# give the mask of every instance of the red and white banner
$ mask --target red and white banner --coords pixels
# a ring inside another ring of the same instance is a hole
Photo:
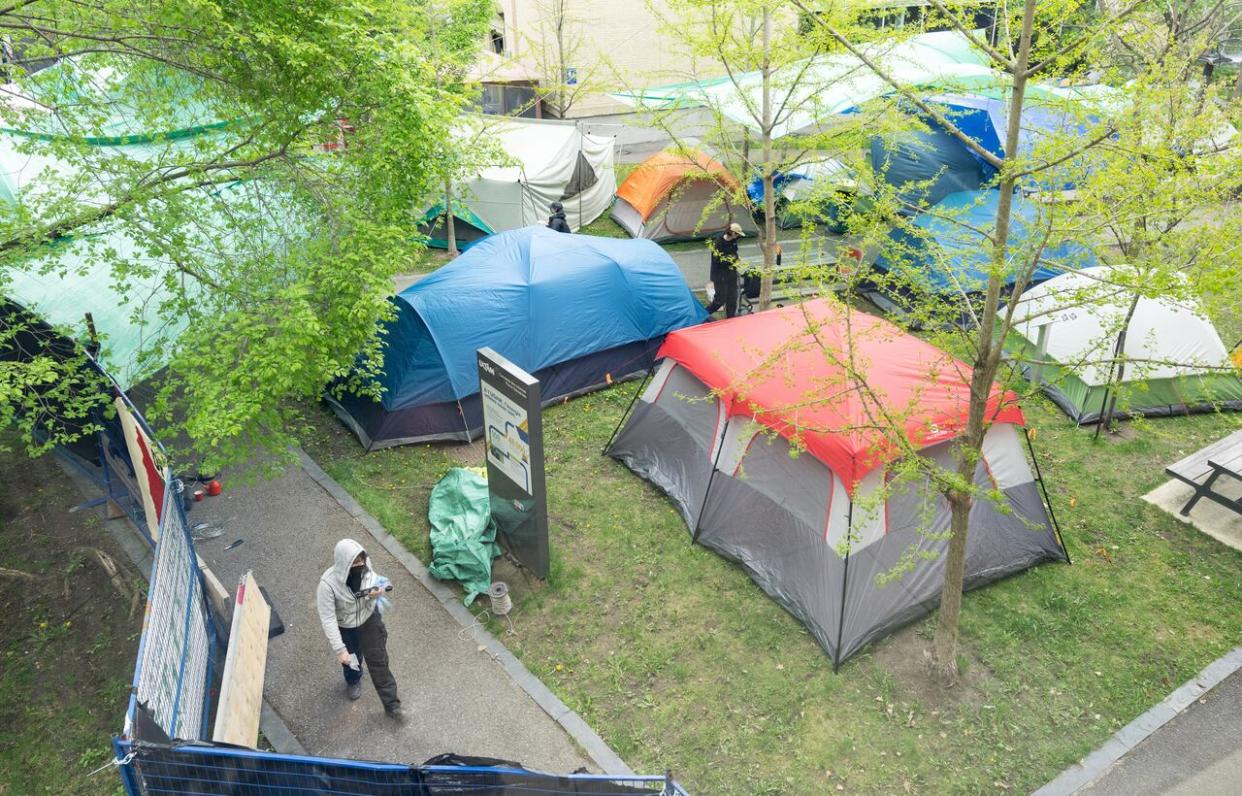
[[[141,426],[135,419],[122,398],[118,397],[115,401],[119,419],[122,425],[129,454],[139,489],[142,497],[148,532],[153,541],[158,541],[160,514],[163,506],[165,483],[163,468],[156,463],[153,453],[156,448]]]

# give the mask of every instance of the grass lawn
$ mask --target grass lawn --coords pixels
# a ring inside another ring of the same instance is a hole
[[[90,777],[90,773],[111,759],[110,734],[121,731],[142,620],[141,608],[131,618],[128,603],[115,593],[102,569],[86,558],[83,547],[98,548],[109,554],[136,584],[141,580],[91,510],[70,514],[67,510],[83,500],[50,456],[32,461],[19,452],[0,452],[0,567],[36,575],[35,581],[0,575],[0,598],[7,627],[0,642],[0,794],[123,794],[120,778],[111,766]]]
[[[1170,419],[1130,426],[1125,434],[1096,442],[1041,398],[1027,402],[1040,460],[1074,563],[1045,565],[968,595],[962,617],[963,683],[948,691],[932,686],[921,664],[934,616],[869,647],[832,674],[830,660],[798,623],[761,592],[738,566],[691,542],[686,528],[662,493],[599,452],[633,394],[631,382],[551,408],[544,415],[554,571],[547,585],[518,595],[515,636],[497,635],[638,771],[671,771],[695,794],[950,793],[1027,792],[1053,777],[1242,639],[1242,556],[1140,500],[1140,496],[1163,481],[1162,466],[1224,435],[1242,420],[1236,415]],[[476,446],[413,446],[366,454],[326,411],[308,451],[420,559],[429,560],[426,511],[429,490],[448,467],[482,457]]]

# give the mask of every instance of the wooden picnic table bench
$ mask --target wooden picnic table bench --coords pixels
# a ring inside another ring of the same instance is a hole
[[[1242,515],[1242,499],[1232,499],[1219,492],[1215,491],[1214,487],[1220,477],[1225,476],[1242,481],[1242,429],[1194,453],[1166,468],[1169,475],[1194,487],[1195,492],[1179,512],[1186,517],[1201,498],[1207,498]]]

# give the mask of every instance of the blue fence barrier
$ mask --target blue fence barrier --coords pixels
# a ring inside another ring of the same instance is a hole
[[[131,794],[193,794],[200,796],[231,794],[262,796],[458,796],[465,794],[496,796],[511,794],[588,794],[594,796],[688,796],[670,776],[615,776],[590,774],[552,774],[529,770],[507,763],[481,765],[467,758],[454,765],[430,763],[419,766],[281,754],[206,744],[157,744],[135,743],[117,739],[114,743],[123,781]]]

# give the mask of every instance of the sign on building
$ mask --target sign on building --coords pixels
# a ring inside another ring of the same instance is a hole
[[[539,381],[488,347],[477,351],[484,424],[484,433],[491,514],[498,527],[498,539],[508,552],[540,578],[547,578],[549,566],[548,528],[545,490],[541,408],[541,387]]]

